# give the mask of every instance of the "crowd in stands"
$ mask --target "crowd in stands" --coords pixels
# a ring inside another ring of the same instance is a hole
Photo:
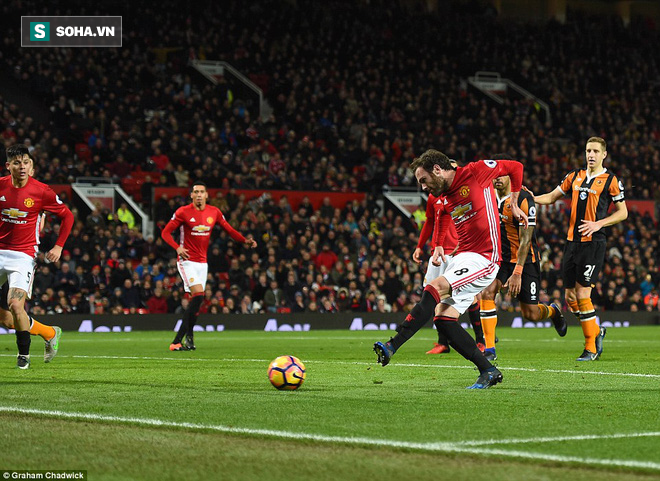
[[[628,198],[660,201],[660,97],[658,57],[645,54],[660,48],[660,36],[653,25],[638,18],[625,28],[618,19],[570,12],[566,23],[524,24],[498,19],[489,8],[481,12],[440,2],[440,13],[430,15],[383,5],[376,7],[338,0],[311,5],[269,1],[216,3],[196,12],[190,7],[165,8],[170,0],[160,9],[127,4],[124,47],[120,49],[21,49],[18,26],[2,20],[6,36],[1,62],[25,91],[45,102],[50,110],[50,123],[36,122],[17,106],[3,102],[0,132],[4,144],[27,142],[35,158],[37,178],[49,184],[68,183],[83,175],[127,180],[139,172],[144,181],[139,196],[161,227],[187,198],[152,199],[154,185],[187,187],[196,180],[233,191],[212,200],[240,232],[253,234],[261,246],[255,254],[242,250],[220,231],[209,254],[210,279],[202,312],[405,310],[417,300],[422,274],[410,258],[418,235],[417,226],[388,207],[378,208],[381,186],[414,186],[408,163],[427,148],[435,147],[464,163],[505,151],[526,164],[526,184],[535,192],[551,191],[568,171],[583,164],[584,140],[595,134],[609,141],[606,165],[624,181]],[[175,312],[185,304],[172,250],[158,236],[144,238],[124,211],[75,212],[77,222],[60,264],[47,267],[41,254],[35,281],[34,312]],[[658,310],[657,222],[633,211],[626,222],[611,229],[607,266],[596,289],[596,303],[601,309]],[[236,99],[229,83],[213,85],[199,79],[186,63],[191,58],[224,59],[261,85],[274,113],[261,120],[248,99]],[[561,261],[567,214],[559,209],[540,216],[538,232],[542,246],[545,295],[561,302]],[[368,191],[367,201],[336,210],[250,199],[234,192],[251,188],[339,192]],[[501,107],[467,85],[464,79],[480,70],[499,71],[549,103],[551,120],[533,102],[509,97]],[[47,225],[41,249],[46,252],[56,236],[56,226]],[[148,19],[137,29],[131,29],[130,18]],[[503,308],[516,309],[516,302],[503,296]],[[7,14],[17,2],[12,0],[0,8]]]

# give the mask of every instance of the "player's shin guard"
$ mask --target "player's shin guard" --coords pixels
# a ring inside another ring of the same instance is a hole
[[[595,309],[594,308],[591,299],[579,299],[578,302],[580,310],[579,318],[581,322],[581,326],[585,337],[585,348],[593,353],[597,353],[595,341],[600,331],[599,327],[596,321]]]
[[[441,316],[434,317],[434,323],[439,330],[442,330],[450,341],[451,346],[465,358],[469,361],[476,365],[480,372],[484,372],[493,367],[491,363],[487,360],[478,348],[475,341],[461,326],[456,318]]]
[[[29,331],[16,331],[16,342],[18,349],[19,356],[20,355],[28,356],[30,352],[30,348],[31,340]]]
[[[173,341],[173,344],[181,343],[182,339],[190,331],[191,333],[194,326],[194,319],[195,319],[203,301],[203,295],[193,295],[193,296],[189,303],[188,307],[184,313],[181,325]]]
[[[495,348],[495,333],[497,322],[497,315],[495,301],[482,299],[481,302],[481,310],[480,314],[485,340],[486,348]]]
[[[485,344],[484,333],[482,326],[480,312],[480,305],[478,301],[476,301],[468,308],[468,314],[470,322],[473,328],[476,342]]]
[[[203,293],[200,292],[194,295],[190,305],[191,311],[191,315],[189,319],[188,324],[187,335],[193,335],[193,330],[197,320],[199,310],[203,301]]]
[[[427,285],[424,290],[421,300],[413,308],[406,318],[397,328],[397,334],[392,338],[391,342],[393,346],[397,350],[431,319],[434,313],[436,305],[440,302],[440,297],[436,288],[431,285]]]
[[[30,321],[31,321],[29,333],[33,335],[37,335],[41,337],[46,341],[52,339],[56,335],[55,330],[53,327],[40,323],[30,316]]]

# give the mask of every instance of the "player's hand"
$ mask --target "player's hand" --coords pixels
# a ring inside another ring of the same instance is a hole
[[[507,281],[502,287],[504,288],[508,288],[510,296],[513,298],[517,297],[520,292],[521,288],[521,275],[517,274],[512,274],[510,278]]]
[[[183,260],[188,260],[189,258],[188,250],[183,247],[184,246],[179,246],[176,251],[179,257]]]
[[[252,249],[257,247],[257,242],[252,238],[247,238],[245,244],[247,247]]]
[[[526,228],[528,227],[528,218],[526,214],[519,208],[517,204],[512,203],[511,204],[511,208],[512,214],[518,221],[518,222]]]
[[[51,250],[47,252],[45,256],[48,262],[56,262],[60,259],[63,247],[55,245]]]
[[[581,235],[585,237],[589,237],[602,228],[602,225],[597,221],[593,221],[583,220],[581,224],[578,228]]]
[[[431,263],[435,266],[439,266],[443,263],[446,262],[446,256],[445,256],[443,247],[439,246],[435,248],[431,259]]]
[[[414,251],[412,255],[412,260],[417,264],[421,264],[421,256],[423,252],[421,248],[417,247]]]

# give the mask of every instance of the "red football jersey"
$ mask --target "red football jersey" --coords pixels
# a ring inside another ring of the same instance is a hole
[[[419,236],[418,247],[421,248],[425,245],[429,238],[431,238],[431,248],[433,249],[440,244],[443,247],[445,254],[449,254],[457,247],[458,239],[455,227],[449,216],[444,210],[442,203],[443,196],[437,197],[432,194],[428,195],[426,210],[426,220]]]
[[[53,212],[62,220],[59,236],[56,245],[63,247],[74,223],[73,215],[49,186],[29,177],[26,185],[20,188],[14,187],[10,176],[0,177],[0,231],[0,249],[21,252],[34,257],[38,251],[40,220],[41,211]]]
[[[243,243],[246,241],[245,237],[233,228],[225,219],[221,211],[217,208],[207,204],[204,209],[200,211],[192,203],[178,209],[162,231],[162,238],[176,250],[179,246],[172,238],[172,233],[178,226],[180,245],[187,249],[190,261],[202,263],[207,263],[207,254],[211,232],[216,223],[220,224],[235,241]]]
[[[449,214],[454,221],[459,241],[458,253],[465,252],[471,252],[480,254],[493,262],[500,262],[501,258],[500,227],[496,198],[492,184],[492,180],[499,176],[510,175],[512,192],[517,192],[521,189],[523,173],[523,166],[520,162],[505,160],[482,160],[457,169],[456,175],[442,202],[445,212]]]

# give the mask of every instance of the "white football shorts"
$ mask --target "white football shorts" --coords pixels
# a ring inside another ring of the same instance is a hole
[[[201,285],[204,292],[208,273],[208,264],[195,262],[184,260],[178,260],[177,267],[184,284],[185,292],[191,293],[190,286]]]
[[[464,313],[474,301],[474,297],[488,287],[496,277],[499,270],[499,266],[479,254],[468,252],[464,252],[456,255],[448,261],[443,274],[442,274],[452,287],[451,297],[441,301],[442,303],[450,306],[457,310],[460,314]]]
[[[0,250],[0,286],[8,281],[10,288],[17,288],[26,292],[28,298],[31,298],[35,264],[35,259],[27,254],[20,252],[5,250]]]

